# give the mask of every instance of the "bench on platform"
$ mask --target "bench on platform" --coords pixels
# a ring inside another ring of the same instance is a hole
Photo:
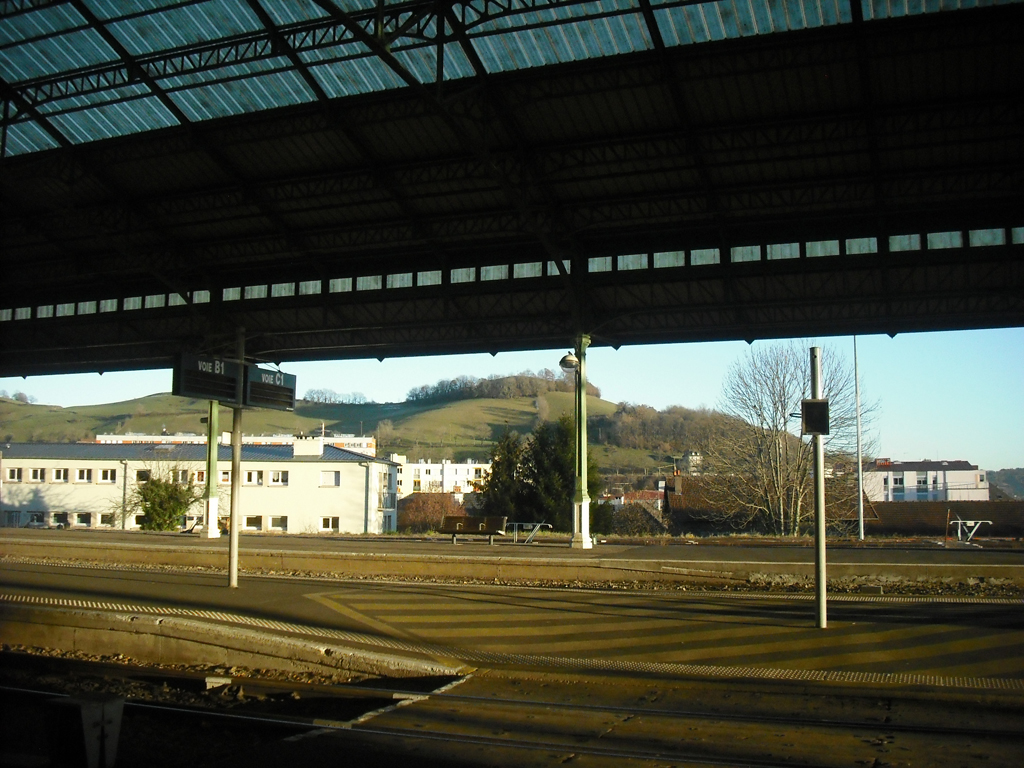
[[[488,536],[489,544],[494,545],[494,536],[499,535],[504,536],[507,521],[507,517],[477,517],[461,515],[462,516],[445,516],[439,532],[451,535],[453,544],[457,543],[457,535],[463,535]]]

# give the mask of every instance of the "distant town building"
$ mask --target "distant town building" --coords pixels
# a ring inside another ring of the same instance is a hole
[[[640,504],[659,513],[663,510],[665,495],[664,486],[661,490],[644,490],[623,492],[618,494],[607,494],[601,500],[610,503],[616,512],[626,505],[631,504]]]
[[[397,479],[395,491],[399,499],[418,492],[454,494],[461,503],[463,495],[474,492],[491,471],[491,462],[479,462],[472,459],[464,462],[420,460],[410,463],[405,455],[390,454],[387,459],[397,465]]]
[[[696,475],[703,471],[703,456],[699,451],[686,450],[682,456],[674,457],[674,464],[675,474],[690,475]]]
[[[141,515],[123,515],[123,501],[137,485],[147,482],[154,472],[160,476],[172,474],[175,482],[203,485],[206,480],[206,447],[195,443],[153,443],[14,443],[4,445],[0,462],[0,526],[13,527],[32,525],[121,529],[138,529],[142,524]],[[325,444],[318,438],[292,438],[289,445],[243,444],[241,457],[240,530],[287,533],[380,533],[396,530],[396,463]],[[222,527],[230,507],[232,461],[230,445],[218,447],[218,484]],[[190,518],[200,518],[201,510],[196,508]]]
[[[96,436],[95,442],[105,444],[192,444],[205,445],[208,437],[204,434],[186,433],[151,435],[137,433],[103,434]],[[372,436],[357,436],[350,433],[340,435],[326,435],[322,437],[323,445],[330,446],[371,456],[376,456],[376,438]],[[307,439],[290,434],[276,434],[272,435],[243,435],[242,440],[243,445],[293,445],[296,440]],[[218,442],[223,446],[231,443],[231,432],[222,432]],[[322,439],[317,434],[316,439]]]
[[[984,471],[966,461],[936,461],[928,460],[909,462],[894,461],[887,458],[879,458],[864,467],[864,491],[868,500],[884,502],[897,501],[987,501],[989,497],[989,486]]]

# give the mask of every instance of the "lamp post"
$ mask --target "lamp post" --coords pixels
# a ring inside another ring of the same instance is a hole
[[[589,497],[587,489],[586,378],[586,351],[590,344],[590,337],[584,333],[577,337],[575,355],[571,352],[563,357],[560,363],[560,368],[567,373],[575,372],[575,420],[576,432],[575,471],[575,487],[571,547],[575,549],[589,549],[593,547],[589,521]]]

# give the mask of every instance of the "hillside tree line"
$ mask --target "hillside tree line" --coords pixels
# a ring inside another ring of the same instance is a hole
[[[443,379],[432,385],[423,385],[409,389],[406,402],[445,402],[469,399],[508,399],[526,397],[537,397],[549,392],[573,392],[575,384],[571,376],[547,368],[535,373],[527,371],[516,375],[502,376],[495,375],[482,379],[464,375],[449,379]],[[588,396],[600,397],[600,388],[588,383]]]

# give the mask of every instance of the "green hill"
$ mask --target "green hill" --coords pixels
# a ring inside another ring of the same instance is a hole
[[[401,403],[327,404],[299,401],[294,412],[247,408],[243,416],[243,431],[247,434],[313,434],[323,428],[336,434],[378,434],[380,452],[406,453],[411,459],[421,458],[485,459],[494,441],[507,428],[527,435],[542,419],[553,420],[574,410],[572,393],[549,392],[536,398],[472,399],[446,403],[405,402]],[[8,442],[60,442],[93,441],[97,434],[205,433],[208,401],[158,394],[128,401],[101,405],[68,407],[28,404],[0,397],[0,435]],[[587,399],[589,415],[610,417],[617,405],[592,397]],[[223,406],[220,411],[221,431],[231,430],[232,410]],[[391,436],[379,425],[387,420],[392,424]]]
[[[988,476],[989,482],[996,485],[1005,492],[1017,499],[1024,499],[1024,468],[1014,468],[1012,469],[1003,469],[996,471],[989,471]]]

